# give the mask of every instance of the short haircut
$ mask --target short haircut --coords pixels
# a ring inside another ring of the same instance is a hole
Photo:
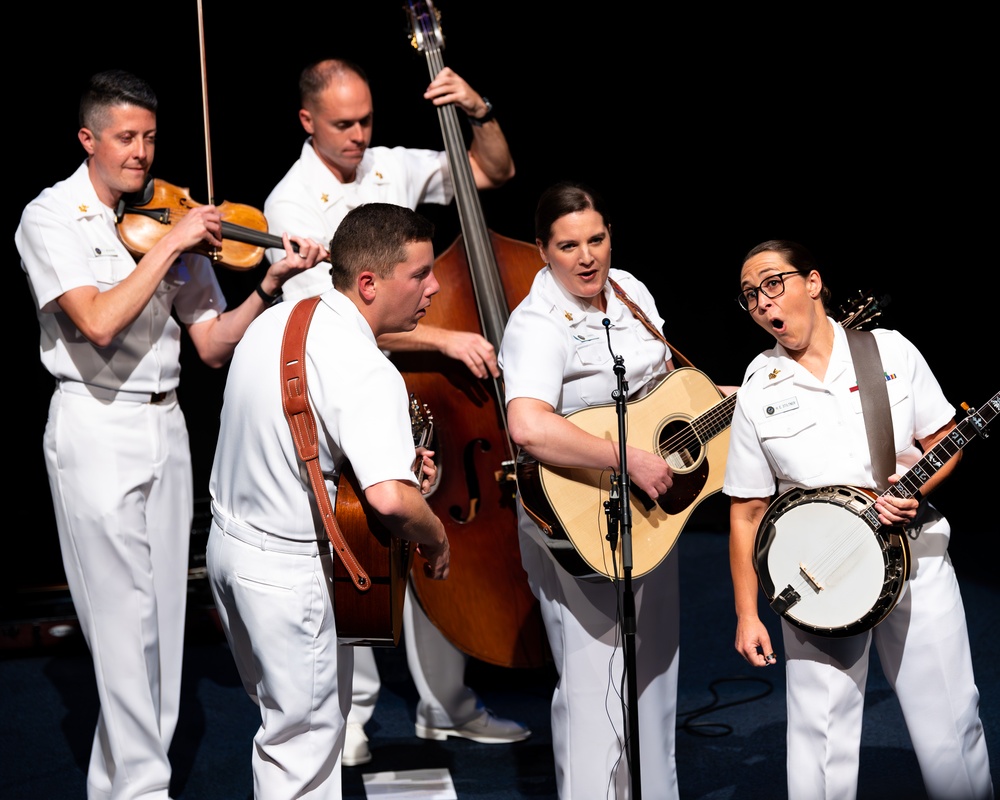
[[[302,107],[313,106],[316,102],[318,97],[330,84],[336,78],[340,78],[349,74],[355,74],[367,84],[369,83],[367,75],[359,65],[346,59],[325,59],[312,63],[303,70],[299,78],[300,101]]]
[[[408,208],[386,203],[368,203],[351,210],[340,224],[330,243],[331,274],[334,286],[341,291],[352,288],[361,272],[370,271],[382,278],[390,278],[397,265],[407,260],[407,245],[412,242],[433,240],[434,224],[422,215]]]
[[[158,101],[155,93],[146,81],[124,70],[110,70],[95,74],[89,80],[81,96],[79,111],[79,123],[81,128],[86,127],[99,136],[101,131],[107,126],[109,119],[108,111],[113,107],[130,105],[145,109],[156,115],[158,105]]]

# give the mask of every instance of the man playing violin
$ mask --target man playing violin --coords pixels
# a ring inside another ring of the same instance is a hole
[[[40,360],[56,380],[44,436],[44,450],[64,569],[79,622],[92,656],[100,707],[88,772],[88,798],[167,798],[171,776],[168,753],[178,716],[193,503],[192,465],[186,423],[177,399],[182,324],[202,360],[212,368],[225,365],[252,320],[268,307],[287,279],[308,269],[327,254],[325,248],[308,238],[283,236],[286,255],[270,264],[257,290],[240,305],[228,310],[210,260],[191,251],[222,246],[222,218],[213,204],[192,208],[139,258],[128,251],[117,234],[115,209],[122,197],[145,186],[155,151],[157,99],[146,81],[116,69],[92,76],[81,97],[79,139],[88,157],[72,176],[45,190],[24,209],[15,239],[40,321]]]
[[[295,163],[265,201],[264,214],[272,231],[294,230],[327,242],[350,210],[367,202],[387,202],[414,209],[420,204],[451,204],[455,194],[446,152],[398,147],[371,146],[374,101],[363,68],[349,61],[330,59],[314,63],[301,72],[299,119],[308,136]],[[411,596],[405,604],[404,638],[408,663],[419,693],[416,732],[421,738],[444,739],[452,735],[484,743],[505,743],[525,740],[531,731],[516,722],[495,717],[464,684],[466,657],[441,634]],[[450,68],[443,68],[428,86],[423,96],[437,106],[452,104],[464,111],[471,125],[470,165],[477,189],[498,188],[514,176],[514,165],[505,136],[493,115],[491,104]],[[390,351],[434,350],[464,363],[477,378],[499,377],[494,346],[481,334],[420,324],[415,331],[379,337],[380,346]],[[373,714],[381,683],[372,649],[356,647],[354,689],[343,761],[345,767],[367,763],[371,756],[363,727]],[[322,293],[331,287],[329,269],[320,269],[292,278],[283,289],[285,302]],[[280,257],[280,252],[271,250],[268,257]]]

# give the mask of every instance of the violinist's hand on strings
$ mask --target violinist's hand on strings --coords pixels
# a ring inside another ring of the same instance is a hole
[[[168,239],[178,252],[187,252],[205,244],[218,248],[223,247],[222,234],[222,216],[215,205],[201,205],[190,209],[185,213],[176,217],[169,232],[162,239]]]
[[[311,268],[328,256],[326,248],[314,241],[304,237],[294,236],[284,233],[282,239],[285,250],[285,257],[271,265],[267,274],[276,279],[279,286],[286,280]],[[298,248],[293,247],[293,241]]]

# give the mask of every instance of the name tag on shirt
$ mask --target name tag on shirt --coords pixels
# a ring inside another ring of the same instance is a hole
[[[772,416],[794,410],[799,407],[798,399],[793,397],[781,400],[782,401],[765,406],[764,411],[767,416]]]

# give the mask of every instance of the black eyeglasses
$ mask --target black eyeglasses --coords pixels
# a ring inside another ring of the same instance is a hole
[[[779,273],[769,276],[756,288],[748,288],[741,292],[736,299],[742,309],[749,311],[755,310],[758,304],[758,292],[766,297],[772,299],[779,297],[784,293],[785,289],[783,277],[789,275],[801,275],[802,273],[793,270]]]

